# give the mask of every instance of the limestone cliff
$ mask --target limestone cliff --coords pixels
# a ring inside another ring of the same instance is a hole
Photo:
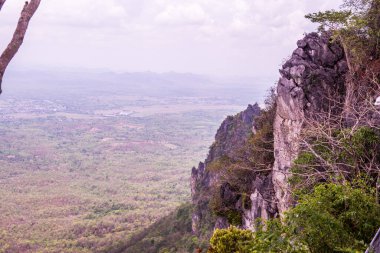
[[[321,36],[316,33],[312,33],[305,36],[305,38],[297,42],[298,47],[293,53],[290,59],[285,63],[280,71],[281,75],[277,88],[277,111],[274,126],[274,147],[275,161],[273,171],[273,181],[277,202],[277,206],[280,213],[281,213],[290,207],[291,203],[287,180],[288,173],[293,161],[298,154],[300,142],[299,137],[305,117],[313,117],[313,114],[326,110],[331,110],[335,113],[339,113],[339,107],[335,108],[334,103],[344,100],[344,94],[345,74],[347,70],[347,66],[343,50],[340,45],[331,41],[328,33]],[[335,97],[339,93],[342,97]]]
[[[258,218],[268,219],[282,213],[292,205],[290,197],[287,176],[290,168],[299,151],[300,144],[299,137],[305,118],[312,117],[317,112],[329,109],[335,113],[339,113],[339,108],[335,108],[334,103],[344,100],[345,86],[345,75],[347,67],[343,50],[340,45],[332,41],[328,34],[310,33],[297,43],[297,48],[293,53],[290,59],[285,63],[280,71],[281,77],[277,86],[277,98],[275,119],[273,125],[274,153],[274,162],[267,172],[257,168],[254,163],[246,168],[250,173],[243,174],[244,192],[222,178],[229,168],[235,168],[241,150],[247,148],[246,144],[249,137],[256,134],[255,120],[261,114],[258,105],[250,106],[243,112],[233,117],[228,117],[222,124],[216,135],[215,142],[212,146],[205,162],[199,164],[198,168],[193,168],[191,177],[192,199],[194,207],[193,218],[193,232],[199,235],[202,231],[229,226],[234,217],[239,217],[239,225],[243,228],[255,229],[254,221]],[[210,205],[215,196],[219,197],[226,211],[213,214]],[[260,154],[248,159],[260,159]],[[340,98],[332,94],[341,94]],[[217,163],[218,170],[213,169]]]
[[[254,131],[254,123],[255,119],[260,113],[260,108],[256,103],[255,105],[249,105],[246,110],[234,116],[230,116],[226,118],[219,128],[215,137],[215,141],[211,147],[208,155],[204,163],[200,163],[198,168],[192,168],[191,184],[192,200],[195,209],[193,215],[193,229],[194,233],[199,234],[201,229],[219,228],[228,227],[229,223],[226,217],[214,216],[209,206],[213,190],[219,191],[226,202],[230,202],[235,206],[241,197],[231,189],[228,183],[222,183],[221,179],[225,168],[219,168],[217,171],[212,169],[218,162],[236,157],[238,152],[243,148],[249,137]],[[220,162],[219,166],[224,166]]]

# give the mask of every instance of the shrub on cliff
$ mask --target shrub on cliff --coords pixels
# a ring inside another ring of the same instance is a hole
[[[247,245],[254,239],[252,231],[246,230],[242,230],[235,227],[231,227],[228,229],[217,229],[214,234],[210,241],[210,245],[209,253],[222,253],[241,252],[245,252]]]
[[[306,247],[306,246],[301,243],[295,241],[291,241],[290,237],[287,236],[285,228],[278,219],[266,221],[264,226],[259,226],[257,231],[253,232],[249,230],[242,230],[235,227],[231,227],[227,229],[222,229],[216,230],[210,242],[210,248],[208,253],[255,253],[270,252],[277,253],[281,252],[286,253],[298,253],[309,252]]]
[[[283,224],[278,220],[267,221],[255,232],[240,230],[234,227],[224,230],[216,230],[210,242],[211,247],[209,253],[215,253],[236,252],[240,253],[257,252],[326,252],[363,252],[367,247],[380,224],[380,206],[376,201],[373,188],[369,188],[362,185],[356,186],[348,184],[340,185],[331,183],[316,186],[311,194],[302,195],[297,205],[286,213]]]
[[[251,136],[248,141],[245,147],[241,152],[241,157],[249,167],[254,168],[255,171],[266,172],[270,170],[273,165],[274,161],[274,137],[273,133],[275,116],[276,116],[277,101],[277,95],[274,88],[271,88],[265,100],[265,108],[261,112],[261,113],[255,120],[255,125],[256,133]]]
[[[349,184],[342,185],[330,183],[316,186],[311,194],[304,194],[299,200],[297,206],[290,210],[286,215],[286,224],[288,228],[288,233],[293,236],[306,245],[311,252],[347,252],[364,251],[370,242],[380,225],[380,206],[376,201],[373,188],[353,186]]]
[[[291,169],[292,176],[288,179],[294,191],[304,193],[309,191],[317,184],[321,182],[339,182],[352,181],[358,178],[365,179],[368,185],[374,187],[378,184],[379,177],[380,153],[380,130],[364,126],[356,129],[350,128],[346,128],[342,130],[335,129],[331,134],[323,133],[319,127],[318,132],[313,131],[305,142],[304,150],[300,153]]]

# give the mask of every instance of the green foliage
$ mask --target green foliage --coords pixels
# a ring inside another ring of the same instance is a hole
[[[301,152],[291,168],[292,176],[289,180],[297,199],[297,205],[286,214],[286,224],[291,236],[295,236],[297,240],[307,245],[311,252],[361,252],[366,249],[373,235],[380,225],[380,208],[376,195],[376,182],[379,172],[377,167],[380,162],[380,133],[377,129],[364,126],[355,130],[349,129],[337,130],[331,135],[329,140],[322,138],[315,138],[310,141],[313,152],[309,151]]]
[[[209,253],[260,253],[265,252],[280,253],[278,252],[287,253],[297,253],[308,252],[306,246],[291,239],[287,235],[286,230],[279,219],[265,221],[265,225],[258,226],[256,233],[249,230],[242,230],[235,227],[231,227],[227,229],[216,230],[210,242],[210,248]]]
[[[226,217],[229,223],[234,226],[238,226],[242,224],[242,215],[239,211],[235,210],[229,210],[224,213],[224,214],[220,215]]]
[[[342,185],[330,183],[316,186],[312,192],[301,196],[297,205],[286,213],[283,224],[277,219],[266,221],[257,221],[259,225],[256,232],[241,230],[233,227],[215,232],[210,242],[211,248],[209,252],[213,253],[236,252],[241,253],[250,252],[282,252],[287,253],[316,252],[320,253],[341,252],[364,252],[380,225],[380,205],[376,203],[372,188],[360,184],[352,185],[348,184]],[[363,187],[355,187],[359,185]]]
[[[333,32],[336,39],[338,39],[343,44],[348,61],[351,70],[359,68],[361,64],[365,64],[369,56],[376,59],[379,57],[380,21],[379,17],[380,11],[380,0],[345,0],[340,10],[330,10],[323,12],[319,12],[306,15],[306,18],[310,19],[312,22],[320,24],[319,30],[324,31],[328,30]]]
[[[315,177],[309,177],[317,170],[321,170],[317,159],[313,153],[305,151],[302,151],[294,161],[290,171],[291,171],[291,177],[289,177],[288,181],[291,186],[296,194],[303,193],[311,190],[311,188],[321,180],[321,178]]]
[[[308,252],[306,246],[301,243],[288,233],[288,228],[284,226],[279,219],[274,219],[272,220],[265,221],[262,225],[258,226],[257,230],[254,234],[254,240],[250,243],[248,245],[247,249],[252,253],[270,252],[275,253],[279,252],[288,253],[299,253]]]
[[[169,253],[180,252],[192,252],[202,244],[203,242],[192,234],[191,219],[193,209],[191,204],[183,205],[167,216],[159,220],[151,226],[145,229],[141,232],[133,236],[126,244],[124,251],[127,252],[141,252],[148,253],[165,252]]]
[[[356,128],[340,129],[340,125],[327,136],[322,133],[317,133],[318,136],[308,136],[306,148],[300,153],[291,169],[292,176],[289,180],[294,190],[297,205],[286,213],[282,224],[279,220],[265,221],[256,232],[243,231],[233,227],[215,232],[210,242],[211,247],[210,252],[319,252],[363,252],[380,225],[380,207],[376,198],[375,184],[378,177],[380,160],[380,133],[378,129],[362,126]],[[374,80],[378,77],[378,70],[375,66],[380,66],[375,62],[380,56],[380,0],[345,0],[340,11],[333,10],[306,15],[313,23],[319,23],[321,32],[330,31],[333,39],[339,41],[344,49],[349,69],[349,78],[346,93],[359,99],[348,97],[344,107],[354,106],[367,94],[377,94],[378,86],[372,89],[364,73],[371,73]],[[245,160],[237,159],[229,167],[248,168],[259,168],[264,171],[266,166],[271,163],[271,154],[264,151],[273,149],[266,140],[273,140],[273,132],[267,131],[273,123],[267,120],[260,127],[258,133],[250,139],[242,157],[252,157]],[[239,182],[235,178],[232,182]]]
[[[207,165],[207,170],[213,172],[217,172],[225,170],[231,165],[231,158],[230,158],[227,156],[223,156],[213,161]]]
[[[210,241],[210,246],[209,253],[241,253],[246,252],[247,245],[252,241],[254,237],[252,232],[247,230],[242,230],[235,227],[231,227],[228,229],[217,229],[214,234]]]
[[[325,30],[327,26],[329,29],[333,28],[344,27],[348,25],[349,21],[349,20],[352,16],[352,12],[350,11],[338,11],[330,10],[328,11],[315,13],[306,15],[306,18],[310,19],[312,23],[320,23],[321,25],[320,30]]]
[[[351,161],[353,161],[353,165],[358,168],[364,168],[367,163],[372,162],[376,164],[380,164],[380,131],[373,128],[365,127],[361,127],[351,135],[347,134],[343,135],[349,137],[342,137],[341,140],[343,148],[341,156],[346,159],[350,158]]]
[[[219,216],[226,217],[230,224],[238,226],[242,224],[242,216],[241,212],[242,208],[249,208],[251,203],[247,196],[251,188],[251,183],[258,174],[268,174],[274,162],[273,143],[273,125],[275,117],[276,107],[276,95],[273,88],[271,89],[265,101],[266,107],[262,109],[261,113],[254,121],[256,132],[250,136],[242,149],[233,157],[223,157],[215,161],[208,165],[208,170],[218,172],[222,175],[220,180],[220,184],[215,187],[211,192],[212,196],[209,206],[213,213]],[[236,194],[234,203],[227,203],[221,193],[221,187],[224,183],[228,184],[233,192]],[[241,200],[242,206],[236,210],[236,204],[237,200]]]
[[[316,186],[313,193],[301,196],[297,205],[286,214],[286,224],[290,230],[296,237],[300,241],[306,244],[311,252],[352,252],[356,250],[361,251],[365,250],[372,237],[380,225],[380,206],[376,202],[375,196],[368,189],[355,188],[348,184],[342,185],[330,183]]]
[[[223,197],[220,192],[221,188],[217,188],[213,194],[211,199],[209,203],[209,207],[212,213],[217,216],[221,217],[225,217],[228,220],[229,224],[236,226],[240,226],[242,223],[242,215],[240,210],[236,210],[235,207],[236,202],[228,202],[228,200],[223,199]],[[238,193],[236,197],[239,198],[243,197],[244,195]],[[238,199],[234,200],[238,202]]]
[[[260,115],[255,119],[255,123],[256,133],[251,136],[248,141],[241,155],[244,159],[245,163],[256,170],[264,172],[273,165],[274,161],[274,138],[273,131],[277,105],[276,102],[277,96],[273,87],[269,92],[265,101],[265,108],[262,110]]]
[[[181,204],[189,200],[190,190],[187,182],[190,168],[204,156],[224,115],[238,110],[242,106],[215,105],[215,109],[210,110],[210,105],[217,102],[214,97],[203,104],[197,99],[174,100],[145,98],[141,100],[136,97],[116,97],[110,94],[95,98],[83,96],[80,100],[49,99],[49,106],[42,105],[38,95],[32,100],[14,99],[1,101],[2,115],[7,115],[0,127],[1,136],[0,147],[0,178],[4,179],[0,185],[0,252],[115,252],[122,249],[129,237],[148,227],[165,215],[169,214]],[[138,117],[118,115],[128,107],[140,113]],[[156,246],[166,234],[153,238]],[[170,112],[165,112],[163,103],[172,108]],[[25,111],[30,109],[30,113],[15,113],[15,111]],[[61,107],[70,108],[61,112]],[[104,118],[102,114],[113,114]],[[189,110],[189,104],[195,105]],[[213,231],[208,226],[206,231]]]

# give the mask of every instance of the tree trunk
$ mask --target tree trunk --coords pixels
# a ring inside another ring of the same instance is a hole
[[[4,4],[6,0],[0,0],[0,9],[1,11],[2,7]]]
[[[21,14],[17,26],[12,39],[5,50],[0,57],[0,95],[2,92],[1,85],[4,74],[7,67],[20,48],[23,42],[28,26],[31,19],[34,14],[39,6],[41,0],[31,0],[30,3],[26,1]],[[5,1],[7,0],[0,0],[0,11]]]

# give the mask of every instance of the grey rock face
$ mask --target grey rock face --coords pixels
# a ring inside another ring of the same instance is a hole
[[[208,205],[211,197],[210,188],[217,186],[220,192],[223,202],[234,209],[242,213],[242,227],[254,230],[256,218],[268,219],[284,212],[293,204],[289,192],[288,177],[290,168],[299,151],[300,145],[300,134],[305,120],[319,112],[329,109],[339,111],[338,106],[335,110],[335,103],[344,101],[345,85],[345,75],[347,71],[347,66],[343,50],[338,43],[331,42],[328,34],[319,35],[315,33],[310,33],[297,43],[298,48],[294,51],[290,59],[285,63],[280,71],[281,76],[277,88],[277,106],[273,132],[274,136],[274,152],[275,160],[273,169],[270,173],[262,174],[255,174],[248,180],[252,180],[248,196],[244,198],[241,194],[236,193],[227,183],[221,183],[220,172],[208,170],[208,166],[213,162],[225,156],[234,157],[247,141],[249,134],[255,133],[254,124],[254,119],[260,112],[259,106],[249,106],[247,110],[233,117],[229,117],[223,122],[216,135],[215,142],[211,147],[205,163],[200,163],[198,168],[193,168],[191,181],[192,193],[192,200],[195,208],[193,215],[193,231],[198,235],[210,213]],[[227,219],[223,217],[216,217],[209,228],[223,228],[229,226]]]
[[[299,149],[299,137],[305,117],[311,117],[314,113],[326,110],[331,107],[334,111],[334,103],[342,100],[344,93],[345,74],[347,71],[347,66],[343,50],[339,44],[331,42],[328,33],[321,36],[316,33],[310,33],[303,39],[297,42],[298,47],[293,53],[290,59],[285,63],[280,71],[281,77],[278,83],[277,90],[278,95],[277,108],[277,113],[274,126],[274,134],[275,162],[273,170],[273,181],[277,204],[280,214],[291,206],[292,202],[290,198],[289,189],[287,181],[289,169],[291,167],[293,160],[297,157]],[[336,97],[336,94],[341,94],[342,97]]]
[[[211,147],[208,156],[206,160],[206,164],[216,160],[223,156],[234,157],[236,153],[242,148],[246,141],[252,131],[254,122],[254,117],[260,114],[260,107],[256,104],[254,105],[249,105],[247,109],[240,113],[235,116],[228,116],[223,122],[217,132],[215,138],[215,142]]]
[[[193,222],[193,232],[198,234],[199,230],[210,216],[210,211],[208,206],[211,196],[211,188],[219,184],[220,180],[220,172],[207,170],[208,166],[213,162],[223,157],[234,157],[236,154],[245,144],[253,130],[254,122],[255,117],[260,114],[260,107],[256,104],[254,105],[249,105],[246,110],[234,116],[230,116],[225,119],[218,130],[216,135],[214,144],[210,148],[209,153],[204,163],[200,163],[197,168],[192,168],[191,184],[192,201],[194,205]],[[231,203],[238,202],[239,198],[227,185],[222,185],[219,189],[224,200]],[[228,221],[222,217],[218,217],[212,225],[215,228],[229,227]]]
[[[380,229],[379,229],[372,241],[369,248],[367,249],[365,253],[380,253]]]
[[[255,220],[259,218],[266,220],[273,218],[278,215],[278,211],[277,206],[275,201],[275,197],[274,190],[272,182],[272,173],[267,176],[257,176],[252,183],[252,188],[250,198],[251,203],[251,207],[243,210],[243,228],[246,229],[255,230],[256,227]]]

